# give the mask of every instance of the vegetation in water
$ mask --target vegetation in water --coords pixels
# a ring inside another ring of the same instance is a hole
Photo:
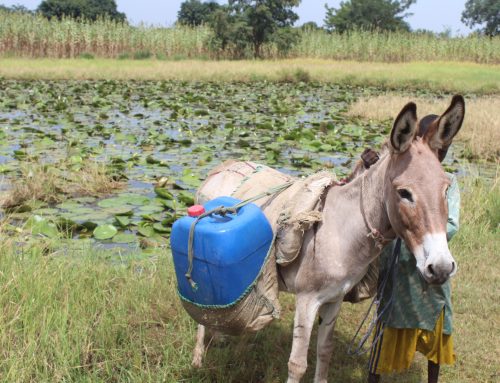
[[[316,83],[280,83],[222,84],[218,83],[85,81],[81,82],[19,81],[3,80],[1,90],[0,137],[0,172],[4,180],[0,198],[0,204],[12,223],[4,230],[52,238],[75,237],[82,240],[91,238],[107,246],[132,248],[166,245],[172,222],[193,202],[193,192],[210,169],[227,158],[234,158],[261,161],[295,174],[306,174],[325,167],[332,168],[340,176],[347,173],[353,156],[358,154],[365,146],[379,143],[387,127],[383,124],[354,122],[343,114],[360,91]]]

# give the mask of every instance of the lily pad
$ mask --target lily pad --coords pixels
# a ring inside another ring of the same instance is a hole
[[[164,199],[173,200],[174,198],[174,196],[166,189],[159,187],[155,187],[154,190],[156,194],[160,197]]]
[[[153,229],[160,233],[169,233],[171,230],[171,228],[163,225],[163,224],[158,222],[158,223],[153,224]]]
[[[55,224],[42,217],[38,215],[33,215],[26,223],[26,228],[30,230],[33,235],[37,235],[41,234],[49,238],[55,238],[60,235]]]
[[[138,237],[134,234],[128,233],[118,233],[113,237],[112,242],[117,243],[133,243],[138,241],[137,238]]]
[[[93,234],[96,239],[104,240],[113,238],[117,233],[118,231],[115,226],[114,226],[110,224],[103,224],[105,225],[100,225],[95,228],[93,232]]]
[[[148,225],[139,225],[137,229],[139,233],[143,236],[148,238],[151,237],[155,234],[155,231],[153,227]]]
[[[119,226],[123,227],[127,227],[130,225],[131,221],[127,216],[123,216],[117,215],[115,218],[115,219],[119,225]]]
[[[178,196],[178,200],[189,206],[194,204],[194,196],[193,194],[186,191],[180,191]]]

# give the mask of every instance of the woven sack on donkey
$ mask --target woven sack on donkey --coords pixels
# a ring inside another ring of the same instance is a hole
[[[277,194],[265,196],[253,203],[261,207],[269,221],[276,236],[275,246],[277,263],[282,266],[287,265],[294,261],[300,252],[302,245],[304,233],[314,224],[321,220],[320,199],[327,187],[336,183],[336,178],[334,172],[322,171],[303,178],[294,177],[280,172],[267,166],[251,162],[245,162],[228,160],[213,170],[199,189],[197,196],[202,202],[214,198],[219,195],[229,195],[242,200],[261,194],[272,188],[291,181],[294,183],[285,190]]]
[[[263,328],[274,319],[279,318],[280,312],[280,306],[278,298],[278,286],[275,259],[273,254],[270,253],[256,281],[242,298],[237,302],[228,306],[213,308],[215,307],[205,308],[181,299],[183,306],[193,319],[211,329],[230,335],[237,335],[247,332],[254,332]]]

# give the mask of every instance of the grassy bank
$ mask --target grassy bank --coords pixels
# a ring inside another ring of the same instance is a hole
[[[190,28],[181,27],[169,28],[142,25],[137,27],[122,23],[108,20],[99,20],[95,22],[83,22],[70,19],[56,20],[48,20],[41,16],[0,12],[0,55],[8,55],[26,57],[74,58],[80,55],[111,58],[123,56],[141,58],[152,56],[160,58],[234,58],[230,49],[222,52],[214,49],[210,43],[212,32],[208,27]],[[465,61],[483,63],[500,63],[500,37],[492,38],[477,36],[451,38],[428,34],[394,33],[354,32],[347,34],[331,34],[321,30],[299,30],[299,42],[288,52],[280,52],[275,44],[271,43],[263,45],[262,52],[264,58],[273,59],[285,57],[306,57],[345,60],[391,62],[430,61]]]
[[[500,93],[500,71],[498,65],[448,62],[424,62],[388,64],[384,63],[368,63],[314,59],[300,59],[257,61],[201,61],[197,60],[175,61],[147,60],[123,60],[101,59],[90,60],[80,59],[76,60],[62,59],[58,60],[46,59],[10,59],[0,59],[0,77],[16,79],[98,79],[121,80],[169,80],[192,81],[241,81],[248,82],[261,80],[276,81],[318,81],[361,86],[373,86],[390,89],[476,93]]]
[[[78,382],[113,381],[267,382],[284,380],[286,373],[286,365],[290,349],[294,305],[292,296],[282,296],[284,314],[282,319],[259,333],[229,340],[225,346],[211,347],[205,368],[200,371],[190,369],[190,354],[193,345],[195,326],[183,311],[175,292],[175,279],[167,250],[148,260],[126,260],[126,256],[86,249],[68,249],[43,255],[39,247],[21,247],[3,237],[0,252],[0,303],[2,310],[0,317],[0,380],[7,382],[42,381],[63,381]],[[498,268],[494,261],[500,246],[499,226],[500,218],[500,189],[497,178],[493,184],[470,179],[462,187],[462,227],[450,246],[459,264],[459,271],[454,280],[455,330],[455,343],[458,361],[456,366],[443,368],[443,381],[479,383],[495,381],[500,353],[497,346],[500,321],[498,286],[500,282]],[[335,334],[336,344],[330,376],[331,380],[355,383],[363,380],[367,356],[352,358],[345,355],[346,346],[366,306],[345,304]],[[387,381],[419,382],[424,378],[425,364],[421,357],[407,374],[395,376]],[[308,370],[306,380],[312,380],[313,367]],[[310,362],[314,363],[314,347],[312,345]]]

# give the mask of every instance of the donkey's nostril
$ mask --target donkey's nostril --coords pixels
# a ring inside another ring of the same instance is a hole
[[[452,262],[452,266],[451,269],[450,274],[453,274],[454,273],[456,269],[456,265],[455,262]]]
[[[427,267],[427,269],[430,275],[434,276],[435,275],[434,270],[432,264],[429,264]]]

